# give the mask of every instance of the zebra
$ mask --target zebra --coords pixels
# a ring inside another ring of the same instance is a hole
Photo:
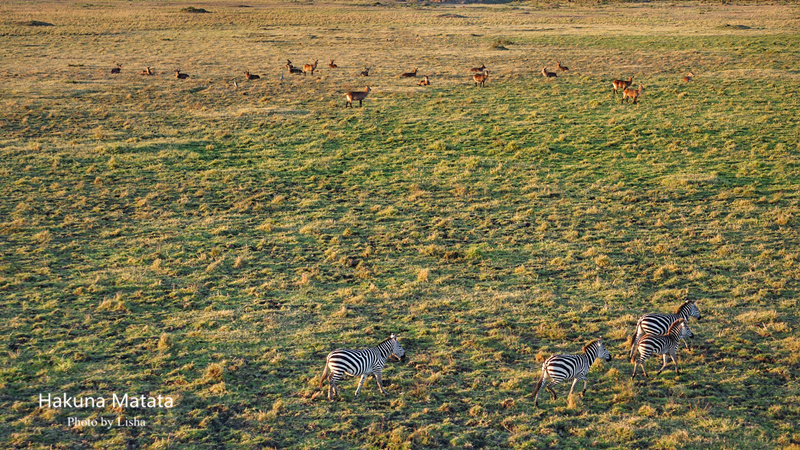
[[[612,358],[611,355],[603,345],[601,337],[583,346],[583,354],[553,355],[544,362],[542,366],[542,373],[534,392],[534,407],[538,407],[538,396],[540,389],[548,377],[553,381],[545,385],[545,389],[551,392],[553,401],[556,399],[556,393],[551,387],[565,380],[574,379],[568,396],[572,395],[574,388],[579,380],[584,380],[584,386],[582,392],[580,393],[581,397],[585,394],[588,382],[587,375],[591,366],[597,358],[602,358],[609,362]]]
[[[631,342],[630,356],[632,359],[637,343],[644,334],[661,335],[665,334],[672,323],[678,319],[682,318],[688,321],[690,317],[694,317],[699,321],[701,318],[701,314],[697,306],[692,299],[686,301],[676,310],[675,314],[655,313],[646,314],[639,318],[637,322],[635,331],[636,333]],[[689,344],[682,338],[687,349]]]
[[[393,355],[400,360],[405,356],[405,351],[398,341],[398,337],[394,333],[391,336],[375,347],[355,350],[351,349],[337,349],[327,355],[326,362],[318,387],[322,390],[325,379],[328,378],[330,383],[328,394],[330,400],[339,395],[339,390],[336,384],[346,376],[361,376],[355,395],[357,397],[368,375],[374,374],[379,389],[384,395],[388,395],[382,386],[381,374],[388,358]]]
[[[647,358],[653,355],[663,355],[663,364],[656,375],[661,373],[668,364],[667,357],[668,355],[675,365],[676,374],[679,374],[678,365],[675,358],[679,341],[684,337],[693,337],[693,334],[686,323],[686,319],[680,318],[671,324],[666,334],[658,335],[645,334],[638,342],[636,348],[639,352],[639,357],[638,361],[632,356],[631,361],[634,365],[634,369],[631,379],[635,377],[638,365],[641,365],[643,374],[647,377],[644,364]]]

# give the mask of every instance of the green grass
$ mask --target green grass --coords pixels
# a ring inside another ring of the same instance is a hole
[[[279,448],[430,447],[776,448],[800,445],[797,373],[798,221],[800,77],[797,6],[704,3],[580,5],[542,2],[489,6],[270,3],[196,5],[213,13],[185,15],[184,4],[109,1],[71,5],[19,1],[0,7],[5,54],[0,101],[0,331],[4,350],[0,356],[0,440],[16,447],[275,447]],[[685,298],[695,298],[703,314],[691,349],[678,352],[681,371],[630,383],[627,342],[640,313],[673,310]],[[329,402],[317,385],[326,354],[336,348],[372,346],[393,332],[400,333],[408,361],[389,363],[383,378],[389,397],[382,397],[371,379],[353,400],[357,379],[341,383],[342,401]],[[615,358],[592,368],[586,398],[543,398],[534,410],[532,394],[542,361],[553,353],[573,353],[600,335]],[[39,393],[109,396],[116,394],[172,395],[177,405],[171,410],[38,409]],[[637,105],[623,105],[611,90],[611,80],[633,75],[646,88]],[[67,427],[72,418],[144,418],[141,428]],[[344,109],[344,92],[372,86],[363,108]],[[298,65],[321,60],[314,77],[286,73],[286,58]],[[491,72],[485,88],[475,88],[467,69],[485,63]],[[416,67],[432,81],[428,88],[397,76]],[[553,70],[557,58],[572,70],[547,81],[539,73],[543,65]],[[21,25],[33,19],[54,24],[46,28]],[[243,80],[244,69],[263,77],[253,83]],[[152,78],[137,75],[148,64],[157,72]],[[696,74],[692,84],[679,81],[690,70]],[[366,65],[372,68],[369,79],[356,76]],[[176,81],[175,68],[192,76]],[[122,74],[108,74],[120,62]]]

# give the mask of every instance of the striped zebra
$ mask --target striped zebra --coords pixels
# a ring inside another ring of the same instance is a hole
[[[339,390],[336,384],[346,376],[361,376],[355,395],[357,397],[368,375],[374,374],[379,390],[385,395],[387,394],[382,385],[381,375],[388,358],[393,355],[399,359],[404,357],[405,351],[398,341],[397,336],[393,333],[390,337],[375,347],[355,350],[349,349],[337,349],[327,355],[326,362],[318,387],[322,390],[325,379],[328,378],[330,383],[328,394],[329,399],[339,395]]]
[[[694,300],[687,300],[676,310],[675,314],[657,313],[652,313],[646,314],[638,319],[635,330],[635,335],[632,339],[631,343],[630,357],[632,358],[639,339],[645,334],[658,335],[662,335],[666,333],[672,323],[678,319],[682,318],[688,321],[690,317],[694,317],[699,321],[701,318],[701,314]],[[682,339],[687,348],[688,344]]]
[[[631,379],[634,379],[638,366],[641,365],[643,374],[647,377],[644,363],[651,355],[663,355],[663,364],[656,375],[661,373],[668,364],[667,356],[669,356],[675,365],[676,374],[679,374],[678,365],[675,358],[679,341],[684,337],[693,337],[693,334],[686,323],[686,319],[680,318],[671,324],[666,334],[658,335],[645,334],[638,342],[634,350],[638,349],[639,353],[638,361],[632,356],[631,361],[634,365],[634,369]]]
[[[612,358],[607,349],[603,346],[601,338],[591,342],[584,346],[582,354],[554,355],[547,359],[542,366],[542,373],[534,392],[534,406],[538,407],[538,395],[541,387],[548,378],[552,380],[544,386],[552,395],[552,399],[556,400],[556,393],[551,387],[565,380],[574,379],[568,396],[572,395],[574,388],[579,380],[584,380],[584,386],[580,395],[583,396],[586,391],[588,382],[587,375],[591,366],[597,358],[602,358],[609,362]]]

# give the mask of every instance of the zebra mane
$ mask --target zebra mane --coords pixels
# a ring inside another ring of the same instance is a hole
[[[681,318],[676,320],[670,325],[670,326],[666,334],[672,334],[673,331],[675,327],[680,325],[681,323],[685,322],[685,319]]]
[[[598,338],[590,342],[584,346],[583,347],[582,349],[583,353],[586,353],[587,349],[588,349],[596,343],[600,341],[602,339]]]
[[[690,299],[691,300],[687,300],[676,309],[675,314],[675,315],[679,315],[681,311],[685,306],[690,304],[694,302],[694,300]]]

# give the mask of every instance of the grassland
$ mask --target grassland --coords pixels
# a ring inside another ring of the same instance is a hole
[[[246,3],[96,2],[83,4],[16,1],[0,4],[3,59],[0,97],[0,441],[17,448],[377,448],[456,447],[585,448],[770,448],[799,446],[798,327],[800,143],[800,15],[797,6],[672,2],[596,5],[533,3],[491,6],[349,3],[279,3],[260,0]],[[638,314],[671,310],[688,297],[696,300],[705,317],[694,323],[693,349],[678,353],[682,371],[631,383],[626,347]],[[343,401],[329,402],[316,387],[326,354],[334,348],[372,346],[393,332],[400,333],[409,358],[384,370],[387,398],[370,382],[354,401],[355,379],[342,385]],[[543,399],[535,410],[531,393],[542,361],[553,352],[573,352],[600,335],[616,359],[593,367],[586,398]],[[121,393],[173,396],[175,408],[146,410],[38,408],[39,393],[86,395]],[[623,106],[611,91],[611,80],[632,75],[646,87],[639,104]],[[139,417],[147,426],[109,429],[66,426],[70,418]],[[290,76],[282,66],[287,58],[298,64],[321,60],[315,76]],[[344,91],[372,86],[363,108],[344,109]],[[485,88],[474,88],[466,70],[485,62],[491,73]],[[396,75],[417,67],[433,84],[425,89]],[[559,59],[572,70],[545,81],[538,72]],[[187,5],[209,10],[209,15],[181,12]],[[255,82],[243,81],[244,69],[263,76]],[[152,78],[137,75],[147,64],[157,72]],[[171,77],[176,68],[192,75],[187,81]],[[356,76],[366,65],[373,69],[369,79]],[[691,69],[695,82],[679,81]],[[123,73],[108,73],[119,62]]]

